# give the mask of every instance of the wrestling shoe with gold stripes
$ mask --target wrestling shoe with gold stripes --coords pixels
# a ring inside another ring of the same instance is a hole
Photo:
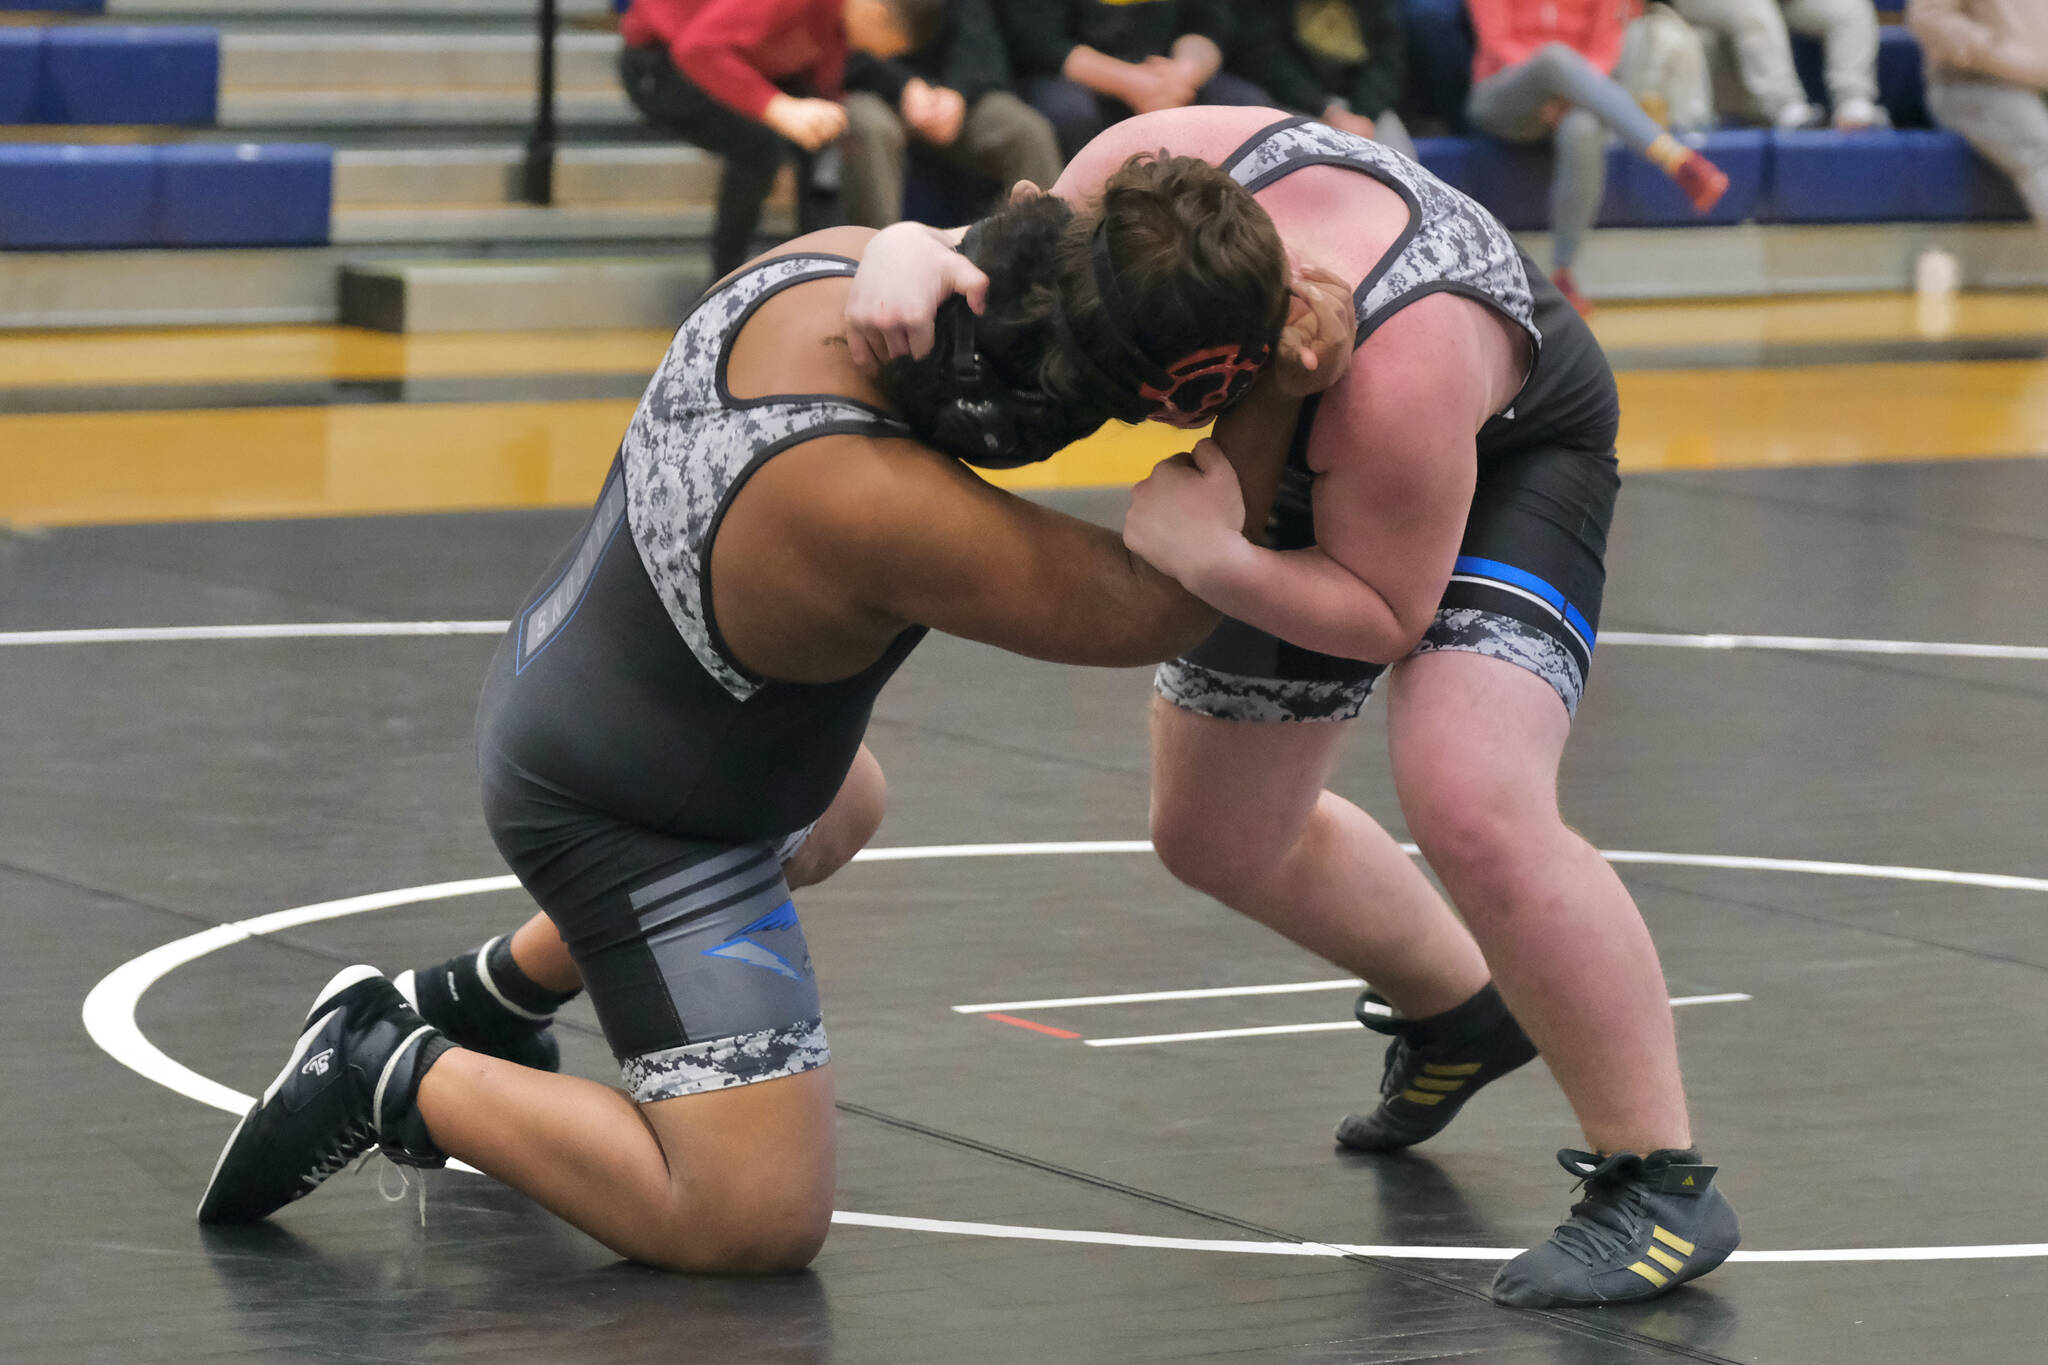
[[[1383,997],[1368,989],[1359,996],[1354,1009],[1360,1024],[1393,1038],[1386,1051],[1379,1107],[1368,1113],[1346,1115],[1335,1130],[1338,1143],[1360,1151],[1386,1151],[1409,1147],[1439,1133],[1479,1088],[1529,1062],[1537,1051],[1507,1008],[1491,982],[1469,1000],[1442,1013],[1414,1020],[1394,1016]]]
[[[1546,1242],[1509,1261],[1492,1281],[1492,1298],[1507,1306],[1535,1308],[1629,1302],[1657,1296],[1716,1268],[1740,1243],[1737,1215],[1713,1182],[1718,1168],[1702,1164],[1696,1150],[1658,1150],[1645,1157],[1626,1151],[1607,1156],[1566,1149],[1558,1153],[1559,1164],[1580,1178],[1586,1194]]]
[[[413,1166],[442,1166],[446,1159],[430,1140],[416,1103],[419,1084],[429,1067],[453,1044],[425,1022],[376,968],[360,964],[341,971],[319,992],[285,1066],[232,1132],[221,1153],[196,1215],[202,1223],[251,1223],[306,1195],[355,1158],[380,1148],[391,1160]]]

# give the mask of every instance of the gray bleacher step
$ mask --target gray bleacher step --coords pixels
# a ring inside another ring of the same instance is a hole
[[[335,282],[340,254],[329,247],[263,250],[160,250],[45,252],[0,251],[0,329],[311,323],[332,320],[335,314]]]
[[[709,277],[708,255],[700,249],[657,257],[534,261],[387,261],[344,265],[339,284],[340,320],[345,324],[405,333],[600,328],[670,328],[676,326]]]
[[[334,188],[335,207],[481,205],[515,202],[518,198],[525,152],[515,145],[340,149],[336,154]],[[708,202],[715,196],[719,159],[692,146],[659,144],[567,146],[557,150],[554,187],[557,204],[656,202]]]
[[[0,328],[109,327],[334,321],[338,315],[338,280],[343,264],[361,268],[381,260],[461,262],[489,255],[496,269],[545,266],[595,257],[636,259],[644,265],[706,273],[700,238],[563,239],[564,219],[534,222],[546,234],[510,241],[496,234],[494,220],[469,218],[475,237],[287,249],[39,252],[0,251]],[[1925,247],[1939,247],[1957,256],[1968,288],[2048,288],[2048,237],[2026,223],[1966,224],[1899,224],[1602,230],[1579,268],[1580,283],[1597,300],[1910,290],[1915,257]],[[477,300],[465,305],[469,326],[556,327],[575,317],[582,325],[636,326],[658,313],[657,327],[674,325],[667,301],[643,307],[631,289],[670,290],[659,268],[624,286],[624,300],[600,306],[596,300],[614,297],[608,283],[542,311]],[[458,293],[526,296],[525,280],[515,274],[450,280],[444,287]],[[1534,235],[1522,239],[1538,260],[1548,259],[1548,242]],[[784,223],[764,226],[764,234],[787,230]],[[454,326],[457,298],[444,314]],[[613,271],[613,279],[632,281],[631,272]],[[530,215],[566,210],[512,210]],[[607,231],[633,226],[613,220]]]
[[[465,207],[421,208],[409,206],[337,209],[332,216],[331,241],[337,245],[432,243],[519,243],[694,242],[709,234],[713,210],[706,204],[679,202],[611,205],[484,205]],[[786,233],[789,214],[772,211],[764,214],[763,233]]]
[[[535,97],[527,91],[491,91],[275,90],[223,88],[220,98],[218,124],[222,129],[312,131],[355,128],[518,127],[532,123]],[[566,129],[637,127],[642,121],[619,89],[560,91],[555,110],[559,125]]]
[[[1997,223],[1745,224],[1736,226],[1598,229],[1574,270],[1576,283],[1591,299],[1614,301],[1895,291],[1914,289],[1914,264],[1921,250],[1936,247],[1957,257],[1965,288],[2018,289],[2048,287],[2048,236],[2028,222]],[[1552,259],[1549,233],[1517,233],[1517,238],[1536,261]]]
[[[317,0],[317,13],[320,17],[401,19],[411,21],[489,18],[533,22],[538,8],[531,0]],[[177,19],[229,21],[245,18],[269,18],[291,13],[273,0],[108,0],[105,12],[111,17],[147,22]],[[557,0],[558,13],[565,19],[611,19],[613,11],[608,0]]]
[[[221,85],[235,92],[290,90],[370,90],[387,93],[514,89],[531,93],[537,81],[538,41],[533,32],[358,32],[240,31],[229,29],[221,38]],[[556,43],[556,79],[559,90],[616,90],[619,38],[612,33],[562,33]]]

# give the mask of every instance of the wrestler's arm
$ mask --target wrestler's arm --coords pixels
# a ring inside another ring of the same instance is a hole
[[[847,306],[848,343],[856,361],[871,372],[892,357],[925,355],[933,343],[933,318],[944,300],[957,291],[980,313],[989,287],[986,275],[955,251],[967,228],[944,230],[905,220],[878,231],[866,245]],[[1075,155],[1049,191],[1079,208],[1098,198],[1106,181],[1135,153],[1159,150],[1171,125],[1159,123],[1178,111],[1129,118],[1094,138]]]
[[[1495,390],[1470,350],[1473,329],[1443,326],[1426,299],[1387,322],[1345,379],[1321,399],[1309,443],[1317,546],[1287,552],[1267,550],[1183,498],[1133,509],[1139,543],[1163,547],[1156,561],[1220,610],[1296,645],[1344,657],[1391,663],[1412,651],[1431,621],[1455,559],[1476,479],[1475,433],[1488,414]]]
[[[1174,581],[1128,551],[1115,533],[994,488],[957,462],[906,441],[860,441],[866,452],[846,451],[814,466],[824,482],[813,479],[801,497],[787,497],[779,517],[790,551],[804,556],[806,577],[843,595],[847,612],[894,630],[914,623],[1041,659],[1076,664],[1127,667],[1170,658],[1195,644],[1214,625],[1215,612]]]

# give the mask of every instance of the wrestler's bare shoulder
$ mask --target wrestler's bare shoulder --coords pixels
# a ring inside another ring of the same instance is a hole
[[[1335,437],[1347,428],[1353,435],[1313,443],[1309,453],[1310,467],[1324,473],[1337,460],[1370,456],[1379,439],[1397,428],[1409,434],[1422,428],[1447,426],[1468,437],[1515,399],[1533,358],[1526,333],[1494,308],[1468,296],[1440,290],[1395,311],[1360,345],[1349,371],[1325,397],[1316,419],[1318,433]]]
[[[1309,165],[1258,191],[1259,202],[1268,210],[1290,249],[1342,274],[1361,280],[1408,224],[1408,208],[1397,192],[1374,179],[1339,167]],[[1221,166],[1263,130],[1293,116],[1280,109],[1251,106],[1196,106],[1135,116],[1107,129],[1075,155],[1053,190],[1078,206],[1087,205],[1108,178],[1133,155],[1152,153],[1193,156]]]
[[[1084,199],[1098,190],[1107,178],[1131,156],[1146,153],[1193,156],[1219,166],[1258,131],[1293,116],[1280,109],[1254,106],[1192,106],[1137,115],[1109,127],[1078,152],[1054,186],[1054,192],[1070,199]]]

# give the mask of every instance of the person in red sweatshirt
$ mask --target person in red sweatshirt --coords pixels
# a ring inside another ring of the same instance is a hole
[[[724,277],[748,258],[763,203],[783,163],[797,161],[800,185],[808,186],[812,157],[849,131],[841,94],[849,41],[877,56],[901,55],[929,41],[943,16],[944,0],[634,0],[621,19],[621,75],[628,97],[649,120],[724,158],[712,237],[713,280]],[[810,195],[799,192],[799,231],[812,231]]]
[[[1727,176],[1652,120],[1611,74],[1620,58],[1625,30],[1642,12],[1642,0],[1468,0],[1478,45],[1466,115],[1473,127],[1513,142],[1552,140],[1557,156],[1551,191],[1554,283],[1581,312],[1588,310],[1571,274],[1578,248],[1597,217],[1605,188],[1607,140],[1614,134],[1676,181],[1700,213],[1708,212],[1726,190]]]

